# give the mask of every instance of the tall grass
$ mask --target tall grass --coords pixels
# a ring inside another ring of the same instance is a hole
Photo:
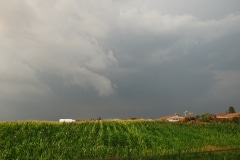
[[[202,151],[217,150],[221,149],[236,148],[240,148],[240,125],[231,123],[215,124],[217,123],[201,124],[173,123],[166,123],[154,121],[141,121],[137,122],[117,121],[104,121],[92,122],[76,123],[40,122],[29,121],[25,122],[0,122],[0,159],[54,159],[63,160],[72,159],[93,159],[116,158],[160,156],[165,155],[183,154]]]

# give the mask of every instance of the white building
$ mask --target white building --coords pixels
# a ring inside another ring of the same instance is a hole
[[[76,120],[72,119],[59,119],[59,122],[65,122],[69,123],[72,122],[76,122]]]
[[[184,121],[185,117],[180,117],[182,116],[174,115],[176,116],[172,116],[168,118],[167,117],[167,121],[171,122],[175,122]]]

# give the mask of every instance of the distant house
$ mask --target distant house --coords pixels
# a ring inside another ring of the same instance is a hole
[[[72,122],[76,122],[76,120],[72,119],[59,119],[59,122],[65,122],[69,123]]]
[[[168,118],[167,117],[167,121],[172,122],[183,122],[185,119],[185,117],[181,117],[181,116],[176,115]]]
[[[217,114],[216,117],[217,118],[222,119],[225,118],[223,119],[227,118],[226,115],[228,114],[224,113],[219,113],[221,114]]]
[[[221,119],[231,119],[235,117],[239,117],[240,119],[240,112],[236,112],[238,113],[221,113],[216,115],[216,118]]]
[[[158,118],[157,120],[162,121],[177,122],[183,122],[185,119],[186,118],[181,116],[175,115],[169,115],[171,116],[166,116]]]

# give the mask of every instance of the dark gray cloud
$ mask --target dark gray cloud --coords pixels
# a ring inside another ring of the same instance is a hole
[[[100,4],[93,1],[27,1],[0,1],[0,119],[47,119],[56,120],[60,118],[85,118],[146,117],[155,118],[165,114],[182,113],[187,110],[200,114],[206,112],[225,112],[228,106],[233,105],[239,111],[240,79],[239,51],[240,29],[240,5],[237,0],[225,1],[195,1],[185,0],[181,2],[160,0],[152,1],[104,1]]]

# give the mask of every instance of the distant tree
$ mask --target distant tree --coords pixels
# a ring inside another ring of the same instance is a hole
[[[228,113],[236,113],[235,108],[232,106],[230,106],[228,110]]]

